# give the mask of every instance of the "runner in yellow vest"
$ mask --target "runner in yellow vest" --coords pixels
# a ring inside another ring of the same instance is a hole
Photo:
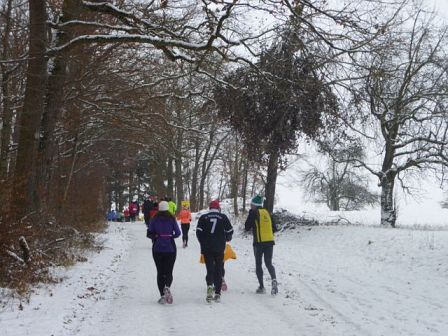
[[[263,200],[261,196],[255,196],[251,202],[251,209],[245,222],[245,230],[248,231],[252,230],[254,238],[253,244],[256,266],[256,273],[258,280],[259,286],[255,293],[262,294],[266,292],[263,281],[263,276],[262,261],[264,255],[264,261],[272,280],[272,285],[271,294],[274,295],[278,293],[278,284],[276,278],[275,268],[272,264],[273,248],[275,243],[274,240],[274,236],[275,226],[268,211],[263,208]]]
[[[177,206],[175,202],[170,198],[167,199],[167,200],[169,208],[168,210],[172,216],[176,216]]]

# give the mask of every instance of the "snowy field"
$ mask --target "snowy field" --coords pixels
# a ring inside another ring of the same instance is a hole
[[[279,293],[276,297],[254,294],[257,285],[250,237],[237,230],[232,244],[239,258],[226,263],[226,274],[229,290],[223,294],[222,303],[205,303],[205,266],[199,264],[199,248],[194,233],[190,231],[190,246],[185,249],[179,247],[172,288],[175,304],[162,306],[156,303],[158,296],[154,263],[151,254],[151,243],[145,236],[145,225],[141,222],[135,223],[111,223],[107,232],[100,237],[105,240],[105,247],[101,252],[88,255],[88,261],[60,273],[65,279],[59,285],[37,289],[29,304],[24,303],[22,311],[17,300],[3,301],[0,316],[1,336],[48,335],[108,336],[121,335],[180,335],[184,336],[213,335],[297,335],[306,336],[417,335],[421,336],[448,335],[448,231],[441,230],[389,229],[361,226],[331,226],[303,227],[285,231],[277,236],[274,257],[279,284]]]
[[[358,211],[330,211],[326,205],[313,203],[309,198],[300,182],[300,171],[307,168],[300,159],[279,175],[276,188],[276,208],[285,209],[296,215],[324,222],[336,221],[340,218],[340,223],[367,226],[378,226],[380,222],[380,212],[379,205],[374,208],[369,207]],[[430,175],[418,180],[414,179],[405,183],[412,191],[412,195],[403,191],[398,181],[394,193],[398,212],[397,227],[436,230],[448,229],[448,209],[441,208],[441,202],[448,200],[448,192],[443,190],[440,185],[440,181]],[[377,179],[367,175],[371,191],[380,194],[381,189],[377,185]],[[303,152],[308,158],[316,155],[312,147],[303,147]]]

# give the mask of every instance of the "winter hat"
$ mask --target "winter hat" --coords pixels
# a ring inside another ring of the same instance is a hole
[[[159,201],[158,210],[161,211],[168,211],[169,207],[168,204],[169,203],[165,201],[161,201],[160,203]]]
[[[218,200],[212,200],[209,204],[209,208],[212,209],[220,209],[220,205]]]
[[[263,198],[260,196],[258,195],[253,198],[252,197],[251,204],[253,205],[261,207],[263,206]]]

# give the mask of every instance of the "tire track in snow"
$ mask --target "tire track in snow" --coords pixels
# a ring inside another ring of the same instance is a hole
[[[359,324],[355,322],[336,308],[320,295],[318,293],[313,287],[305,282],[301,279],[299,277],[298,282],[304,287],[318,300],[320,304],[324,306],[340,318],[346,323],[352,325],[355,329],[357,333],[356,334],[357,336],[364,335],[368,336],[372,336],[372,334],[368,331],[362,328]]]
[[[311,331],[315,335],[326,335],[335,334],[335,329],[350,329],[342,331],[345,336],[349,333],[354,336],[371,336],[371,334],[339,310],[332,305],[319,294],[317,290],[303,281],[299,276],[299,272],[292,270],[295,276],[293,280],[297,283],[293,288],[288,278],[281,269],[293,265],[294,260],[279,260],[279,254],[282,256],[289,255],[296,258],[296,255],[292,254],[278,253],[282,247],[279,243],[274,250],[274,265],[276,268],[277,277],[279,282],[279,293],[275,299],[282,300],[284,306],[294,305],[296,303],[300,312],[305,311],[304,317],[310,317],[315,323],[308,321],[307,326],[308,326],[306,335],[310,335]],[[254,284],[253,293],[257,284],[252,253],[252,245],[250,239],[237,239],[241,245],[250,245],[242,248],[246,260],[250,260],[251,264],[247,264]],[[328,328],[332,332],[327,331],[323,332],[315,327],[320,324],[325,323]],[[291,313],[291,309],[287,309],[287,314],[291,315],[291,319],[297,324],[297,321]],[[265,283],[269,283],[267,271],[264,266]],[[278,310],[278,306],[271,306],[272,310]],[[300,286],[306,290],[297,290]],[[339,320],[335,320],[333,315],[337,316]],[[284,310],[280,315],[285,316]],[[316,307],[322,306],[326,309]],[[343,325],[339,324],[342,320]],[[306,292],[311,294],[307,296]]]

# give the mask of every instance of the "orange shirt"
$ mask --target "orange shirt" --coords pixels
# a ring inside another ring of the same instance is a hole
[[[190,224],[192,219],[192,216],[190,211],[188,210],[182,209],[179,214],[178,213],[177,219],[180,220],[181,224]]]

